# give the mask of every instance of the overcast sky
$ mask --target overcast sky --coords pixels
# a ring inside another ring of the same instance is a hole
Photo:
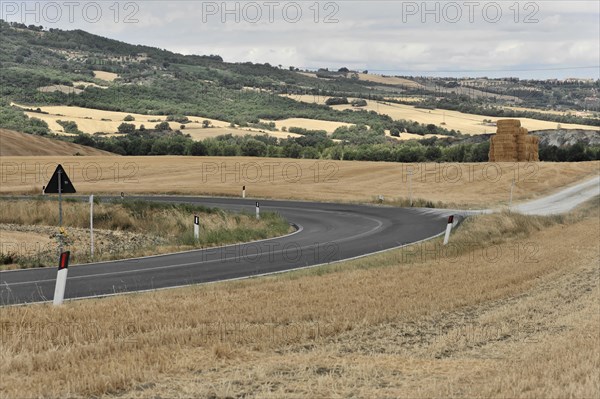
[[[381,74],[441,76],[514,76],[522,78],[554,78],[579,77],[600,78],[600,1],[442,1],[438,2],[345,0],[341,1],[138,1],[48,1],[30,2],[1,0],[2,19],[64,29],[78,29],[135,44],[144,44],[186,54],[219,54],[228,62],[254,62],[313,69],[321,67],[359,69]]]

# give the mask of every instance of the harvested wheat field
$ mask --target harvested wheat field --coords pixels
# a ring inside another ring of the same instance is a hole
[[[388,76],[368,74],[359,73],[358,76],[359,80],[389,85],[413,88],[419,88],[424,86],[412,80],[407,79],[393,76]]]
[[[318,104],[325,105],[325,101],[331,97],[327,96],[318,95],[304,94],[280,94],[281,97],[289,98],[296,101],[300,102],[309,103],[314,103]]]
[[[414,88],[422,87],[422,85],[412,80],[407,79],[393,76],[387,76],[370,74],[358,73],[357,75],[360,81],[365,81],[389,85]],[[297,72],[300,74],[308,77],[317,78],[317,74],[312,72]],[[319,78],[320,79],[328,79],[326,78]]]
[[[218,136],[231,134],[233,136],[258,135],[263,135],[265,134],[269,136],[284,139],[291,137],[301,137],[301,135],[287,132],[262,130],[257,128],[241,128],[219,127],[214,128],[186,128],[183,132],[184,134],[188,134],[195,140],[200,141],[209,138],[219,137]]]
[[[77,154],[85,156],[104,156],[108,155],[115,156],[115,154],[85,146],[51,139],[4,129],[0,129],[0,156],[4,157],[9,156],[46,156],[50,155],[57,156],[72,156]]]
[[[600,351],[598,299],[599,294],[598,199],[571,216],[546,218],[506,214],[487,215],[469,219],[453,234],[453,251],[443,251],[438,240],[358,260],[271,277],[69,303],[59,308],[46,305],[4,308],[0,314],[2,332],[0,397],[31,397],[176,398],[199,397],[316,397],[320,398],[375,397],[417,398],[448,397],[556,398],[563,397],[592,398],[600,394]]]
[[[450,130],[453,129],[465,134],[479,134],[494,133],[496,126],[488,126],[483,124],[483,119],[497,119],[482,115],[469,114],[453,111],[438,109],[434,110],[422,109],[407,105],[388,103],[373,101],[368,101],[368,106],[359,108],[366,110],[388,115],[394,119],[403,119],[416,121],[423,124],[434,124]],[[549,129],[556,129],[558,123],[527,118],[515,118],[520,120],[522,126],[526,127],[530,131]],[[566,129],[579,129],[600,130],[600,127],[575,124],[561,124],[561,128]],[[338,110],[351,109],[357,109],[349,105],[337,105],[331,107]]]
[[[353,124],[347,123],[330,121],[320,120],[301,118],[291,118],[282,120],[274,121],[277,129],[282,130],[284,127],[289,130],[289,128],[293,127],[297,127],[302,128],[309,130],[322,130],[326,131],[331,134],[338,128],[343,126],[346,127],[353,126]],[[263,122],[271,122],[268,119]]]
[[[158,194],[209,195],[239,196],[243,185],[247,186],[248,196],[259,198],[295,199],[340,202],[371,202],[378,195],[384,195],[387,202],[401,201],[409,197],[408,173],[412,171],[412,197],[435,203],[440,202],[448,206],[485,207],[506,204],[509,199],[511,182],[515,178],[514,201],[534,198],[599,174],[600,162],[558,163],[482,163],[412,164],[240,157],[208,157],[148,156],[144,157],[11,157],[1,157],[0,162],[1,194],[40,193],[42,185],[46,184],[58,162],[63,165],[80,194],[120,193],[133,194],[151,193]]]
[[[518,107],[512,106],[508,106],[503,108],[516,111],[522,111],[535,112],[554,115],[567,115],[571,114],[572,115],[591,118],[595,117],[597,118],[599,117],[598,112],[589,111],[571,110],[546,110],[534,108]]]
[[[147,128],[152,128],[157,124],[166,120],[166,116],[162,115],[147,115],[131,113],[101,110],[88,108],[65,106],[41,106],[40,109],[49,114],[45,114],[34,112],[24,112],[28,117],[41,119],[48,123],[50,129],[53,133],[64,134],[63,127],[56,122],[57,120],[77,122],[78,129],[85,133],[92,134],[98,132],[102,132],[112,134],[116,133],[120,124],[124,122],[124,118],[129,115],[133,116],[136,120],[127,122],[135,125],[138,129],[142,124]],[[201,129],[203,120],[209,120],[212,126],[217,127],[229,127],[229,122],[222,121],[208,118],[193,116],[188,116],[192,122],[185,125],[188,129]],[[181,128],[181,123],[173,122],[168,123],[173,130],[177,130]],[[38,108],[36,105],[28,106],[12,104],[22,108]]]
[[[465,134],[471,134],[473,135],[495,133],[496,127],[492,125],[484,125],[483,119],[497,119],[483,115],[469,114],[453,111],[440,109],[432,110],[417,108],[415,106],[367,100],[367,106],[361,107],[354,107],[350,104],[346,105],[336,105],[332,106],[333,109],[342,110],[348,109],[374,111],[381,114],[385,114],[396,120],[402,119],[415,121],[424,124],[433,124],[445,128],[449,130],[453,129]],[[557,128],[558,123],[527,118],[515,118],[520,120],[522,126],[526,127],[530,131],[553,129]],[[287,97],[299,102],[323,104],[330,97],[307,95],[285,95]],[[575,124],[566,124],[560,123],[562,129],[577,129],[600,130],[600,127]],[[348,98],[349,102],[354,99]]]

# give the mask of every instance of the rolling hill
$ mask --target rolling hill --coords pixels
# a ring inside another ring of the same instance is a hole
[[[99,156],[116,155],[111,153],[82,145],[56,140],[35,135],[27,134],[0,128],[0,156],[71,156],[75,155],[90,156]]]

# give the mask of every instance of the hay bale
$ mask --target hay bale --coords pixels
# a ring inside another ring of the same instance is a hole
[[[509,129],[498,129],[496,133],[496,135],[500,136],[515,135],[516,133],[517,132],[513,129],[507,130]]]
[[[498,120],[495,125],[499,128],[510,128],[517,127],[517,128],[521,126],[520,120],[516,119],[501,119],[503,120]]]
[[[536,136],[529,136],[527,128],[521,127],[520,120],[514,119],[497,120],[497,133],[490,140],[489,160],[493,162],[516,162],[539,161],[539,155],[538,151],[539,143],[539,138]]]

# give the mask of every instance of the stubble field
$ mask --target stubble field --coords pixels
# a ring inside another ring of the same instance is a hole
[[[515,182],[512,199],[516,202],[534,198],[597,175],[600,170],[600,162],[562,163],[433,163],[413,164],[240,157],[182,157],[174,156],[144,157],[35,157],[0,157],[0,194],[41,194],[42,186],[47,184],[58,162],[64,166],[79,194],[163,194],[241,196],[242,186],[246,186],[248,197],[291,199],[333,202],[372,202],[381,194],[387,203],[404,202],[411,196],[433,205],[472,208],[502,206],[508,204],[513,178]]]

